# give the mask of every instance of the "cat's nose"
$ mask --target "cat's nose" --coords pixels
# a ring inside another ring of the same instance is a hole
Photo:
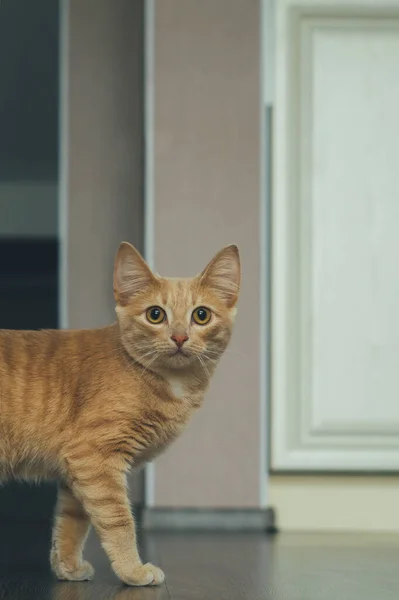
[[[181,348],[185,342],[189,339],[187,335],[183,334],[185,335],[172,335],[171,338],[174,341],[178,348]]]

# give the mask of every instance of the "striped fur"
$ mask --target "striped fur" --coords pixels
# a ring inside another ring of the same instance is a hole
[[[200,406],[216,364],[230,340],[239,288],[239,259],[236,247],[229,247],[221,251],[202,274],[192,279],[165,279],[152,274],[140,255],[129,244],[122,244],[117,256],[114,280],[117,322],[111,326],[95,330],[63,331],[0,331],[0,481],[56,479],[60,482],[54,523],[51,562],[54,571],[60,579],[83,580],[92,578],[93,568],[83,558],[83,546],[92,523],[117,575],[128,585],[153,585],[162,583],[164,576],[161,570],[150,564],[143,565],[136,548],[135,527],[128,500],[126,477],[129,470],[151,460],[173,440],[187,423],[194,410]],[[190,317],[197,306],[206,306],[213,312],[210,324],[197,326]],[[147,308],[160,305],[168,316],[164,323],[153,325],[146,318]],[[171,336],[183,333],[189,337],[179,354]]]

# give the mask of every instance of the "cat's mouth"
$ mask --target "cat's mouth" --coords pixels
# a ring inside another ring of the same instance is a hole
[[[177,348],[168,354],[170,355],[168,356],[183,356],[188,357],[189,355],[189,353],[182,348]]]

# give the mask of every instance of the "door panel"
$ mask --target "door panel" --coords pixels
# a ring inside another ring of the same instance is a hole
[[[375,2],[294,3],[288,0],[277,4],[274,197],[273,204],[273,445],[272,468],[279,470],[397,470],[399,466],[399,334],[399,275],[397,267],[399,252],[399,171],[397,167],[399,128],[399,1],[379,9]]]

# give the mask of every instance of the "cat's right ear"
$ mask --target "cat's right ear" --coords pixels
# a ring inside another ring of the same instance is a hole
[[[116,257],[114,271],[114,296],[117,303],[121,305],[126,305],[133,296],[140,292],[145,291],[155,283],[155,278],[149,267],[140,254],[132,245],[126,242],[122,242],[118,250]]]

